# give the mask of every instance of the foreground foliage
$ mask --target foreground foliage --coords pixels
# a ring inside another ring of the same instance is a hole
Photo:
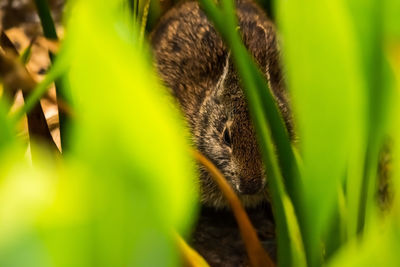
[[[196,175],[182,118],[153,72],[147,47],[142,41],[149,2],[129,5],[123,1],[70,1],[66,14],[66,37],[45,80],[27,88],[25,107],[13,114],[8,114],[9,105],[7,95],[11,84],[3,77],[3,90],[0,107],[0,266],[175,266],[179,264],[174,229],[186,237],[195,217]],[[378,190],[382,183],[378,167],[382,149],[386,144],[390,151],[390,186],[394,192],[400,191],[400,118],[399,114],[400,64],[400,21],[397,17],[400,7],[399,1],[383,0],[339,0],[275,1],[277,25],[282,43],[283,64],[287,75],[287,86],[291,96],[299,142],[291,144],[265,79],[242,44],[237,31],[233,0],[222,0],[217,4],[211,0],[200,0],[202,6],[230,48],[245,91],[267,170],[276,226],[278,246],[278,266],[399,266],[400,232],[400,200],[395,193],[386,211],[378,207]],[[46,140],[35,138],[40,131],[30,131],[32,157],[25,155],[24,143],[15,136],[16,124],[26,111],[34,114],[39,99],[53,80],[57,80],[59,101],[69,109],[62,109],[61,130],[63,149],[62,157],[46,146]],[[46,14],[46,2],[38,0],[39,14]],[[3,49],[2,59],[6,58],[7,49]],[[53,23],[47,19],[44,28]]]

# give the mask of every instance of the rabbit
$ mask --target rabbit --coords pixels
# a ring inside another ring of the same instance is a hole
[[[240,84],[240,78],[235,70],[229,49],[225,46],[222,39],[196,1],[187,1],[179,4],[166,12],[150,35],[150,39],[155,65],[162,81],[177,100],[188,122],[197,149],[213,162],[221,171],[246,207],[254,207],[268,199],[266,187],[267,177],[257,142],[254,128],[251,121],[245,97]],[[274,25],[257,5],[249,0],[236,0],[236,10],[242,40],[267,79],[290,135],[293,132],[288,98],[283,79],[280,63],[280,57]],[[216,184],[205,169],[199,166],[200,182],[200,200],[203,205],[218,208],[225,208],[228,204]]]

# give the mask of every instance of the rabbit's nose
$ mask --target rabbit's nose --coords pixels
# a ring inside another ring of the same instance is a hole
[[[253,178],[241,178],[240,181],[239,186],[238,184],[237,188],[240,194],[247,195],[255,194],[261,191],[261,190],[263,186],[262,180],[260,177],[257,177]]]

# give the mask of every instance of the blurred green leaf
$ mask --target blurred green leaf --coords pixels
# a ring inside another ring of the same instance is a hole
[[[80,115],[73,133],[75,143],[73,150],[76,156],[86,160],[87,164],[102,173],[112,172],[110,175],[132,176],[137,183],[150,183],[152,187],[158,188],[156,191],[163,203],[168,209],[161,209],[162,213],[176,221],[176,227],[183,221],[195,198],[193,162],[188,155],[188,134],[184,128],[183,119],[175,108],[167,90],[160,86],[150,64],[134,41],[126,40],[125,37],[131,34],[129,27],[121,23],[120,17],[124,15],[119,8],[118,1],[105,2],[99,5],[86,1],[80,1],[71,11],[71,19],[68,25],[69,37],[66,44],[72,52],[70,73],[71,87],[77,106],[77,111]]]
[[[0,97],[0,148],[0,156],[1,154],[3,149],[12,143],[14,139],[14,133],[12,125],[10,122],[7,118],[7,108],[9,105],[4,103],[4,101],[8,101],[3,97]]]
[[[321,244],[325,243],[323,237],[329,228],[329,220],[334,219],[334,208],[338,200],[338,187],[342,182],[347,169],[351,175],[351,179],[361,179],[363,147],[365,143],[365,98],[363,92],[365,88],[365,81],[361,71],[361,63],[357,52],[358,44],[354,34],[350,18],[343,1],[278,1],[278,19],[283,39],[283,49],[289,84],[299,131],[301,153],[304,163],[302,171],[302,180],[305,185],[301,189],[305,198],[305,213],[300,222],[301,227],[304,228],[303,236],[307,253],[308,264],[313,267],[322,264],[322,249]]]
[[[188,134],[182,118],[167,91],[159,85],[146,55],[139,49],[137,38],[127,21],[118,1],[100,1],[70,1],[66,31],[67,37],[64,48],[60,55],[46,79],[53,78],[70,66],[69,76],[76,107],[77,117],[71,135],[71,149],[64,153],[64,159],[54,163],[45,156],[33,168],[20,156],[0,163],[9,166],[10,171],[1,173],[0,196],[1,226],[0,235],[0,266],[177,266],[179,261],[172,228],[186,236],[195,217],[195,203],[197,195],[195,167],[189,153]],[[36,100],[43,90],[35,90]],[[46,87],[44,82],[39,89]]]
[[[391,40],[395,40],[399,41],[400,39],[400,21],[398,15],[400,11],[400,2],[395,0],[387,0],[379,2],[383,7],[384,11],[384,27],[386,39],[385,41]]]
[[[136,260],[156,260],[168,265],[176,260],[172,251],[170,238],[167,234],[168,227],[173,227],[185,235],[193,219],[193,206],[196,195],[194,165],[188,154],[187,134],[181,116],[174,108],[167,90],[160,87],[149,63],[138,46],[137,37],[124,21],[124,16],[130,16],[121,10],[119,1],[111,1],[99,3],[95,1],[80,1],[70,10],[71,18],[68,25],[69,37],[66,44],[72,52],[70,75],[71,87],[79,116],[72,137],[76,142],[71,148],[71,154],[87,164],[90,169],[100,177],[93,181],[99,181],[104,189],[119,181],[121,188],[126,188],[125,200],[121,199],[121,203],[127,203],[126,209],[131,210],[129,220],[121,220],[121,224],[130,221],[141,226],[126,232],[138,237],[132,238],[132,254],[128,257]],[[108,242],[100,242],[106,247],[105,251],[110,250]],[[135,266],[144,266],[138,261]],[[157,246],[157,240],[164,241]],[[109,259],[108,263],[112,265],[114,261]],[[151,257],[155,253],[157,258]],[[116,248],[115,253],[121,250]]]
[[[147,47],[141,48],[140,27],[125,8],[122,1],[71,0],[68,4],[66,35],[67,39],[51,69],[21,110],[9,118],[4,98],[0,102],[0,266],[176,266],[180,262],[172,228],[176,229],[185,237],[195,217],[196,187],[194,165],[189,154],[188,133],[180,115],[167,91],[159,85],[152,71]],[[202,0],[203,6],[230,48],[237,70],[241,76],[267,169],[277,230],[278,248],[278,261],[281,266],[399,266],[400,226],[400,199],[395,195],[392,208],[382,215],[377,209],[375,201],[378,153],[385,135],[390,129],[393,140],[393,185],[395,193],[400,191],[399,98],[400,44],[399,1],[355,0],[347,1],[275,1],[285,58],[288,84],[291,91],[299,138],[300,151],[292,147],[267,83],[243,45],[237,32],[233,1],[223,0],[217,6],[213,1]],[[70,79],[76,117],[68,139],[70,144],[64,158],[56,161],[40,148],[42,155],[35,166],[23,155],[24,149],[15,137],[15,124],[39,99],[50,83],[62,75]],[[45,32],[56,31],[46,1],[37,0]],[[137,14],[143,4],[135,2]],[[151,5],[160,5],[156,0]]]
[[[349,199],[350,215],[349,234],[354,235],[355,220],[357,223],[357,232],[363,231],[365,223],[370,219],[374,211],[375,201],[375,194],[378,184],[377,179],[379,154],[386,135],[393,103],[393,87],[392,82],[393,78],[386,59],[384,55],[384,39],[385,5],[382,1],[370,0],[363,1],[353,0],[348,2],[349,7],[353,20],[359,42],[360,52],[362,63],[362,69],[366,78],[367,114],[367,148],[365,156],[365,167],[363,180],[361,186],[357,184],[351,184],[350,188],[361,188],[359,197],[356,190]],[[358,218],[354,217],[358,212]]]
[[[400,248],[400,234],[398,226],[388,221],[385,223],[387,224],[377,225],[370,231],[367,232],[363,238],[359,240],[355,239],[348,244],[342,247],[334,258],[326,265],[330,267],[337,266],[361,267],[364,266],[380,266],[395,267],[400,265],[400,259],[398,256],[398,252]]]

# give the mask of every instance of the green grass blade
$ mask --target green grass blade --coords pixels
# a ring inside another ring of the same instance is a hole
[[[270,89],[268,87],[268,83],[265,79],[242,43],[236,29],[237,24],[232,0],[223,1],[223,9],[219,10],[217,6],[211,1],[200,1],[207,14],[212,20],[215,26],[231,49],[235,64],[244,85],[244,90],[250,106],[257,106],[266,116],[267,122],[270,127],[273,140],[276,146],[279,162],[287,190],[289,195],[294,201],[295,205],[300,202],[297,195],[298,181],[298,170],[292,147],[285,126]],[[257,116],[252,119],[258,120]],[[261,121],[256,123],[266,123]]]
[[[44,36],[49,39],[54,40],[58,40],[56,29],[47,0],[35,0],[35,2],[38,12],[43,30]],[[60,79],[55,80],[55,83],[57,98],[70,106],[72,102],[70,92],[69,86],[67,82],[65,82],[65,78],[61,77]],[[68,127],[69,119],[68,115],[63,112],[63,110],[59,110],[59,121],[61,146],[64,152],[68,149],[68,141],[66,137],[67,134],[66,127]],[[49,53],[52,63],[54,56],[50,53]]]
[[[266,81],[258,69],[242,43],[236,29],[237,24],[234,11],[233,1],[222,1],[222,9],[217,7],[212,1],[205,0],[200,2],[204,9],[213,22],[215,26],[229,46],[231,50],[235,65],[243,82],[245,95],[249,103],[250,114],[254,122],[265,164],[269,173],[275,216],[277,221],[278,233],[278,262],[283,266],[289,266],[295,262],[295,259],[301,259],[304,252],[300,246],[294,246],[298,249],[292,249],[292,241],[296,239],[300,242],[293,242],[293,244],[302,244],[301,235],[293,236],[293,229],[299,229],[297,220],[287,220],[288,213],[290,213],[287,201],[284,200],[286,192],[285,185],[290,189],[289,195],[291,199],[296,198],[293,184],[298,182],[296,174],[292,172],[293,168],[297,168],[296,162],[284,124],[268,86]],[[276,157],[272,143],[271,136],[272,136],[278,152],[279,157],[279,161],[273,161]],[[285,181],[284,183],[280,171],[285,172]],[[299,205],[297,199],[293,203]],[[294,214],[292,218],[296,217]]]
[[[143,9],[141,22],[140,25],[140,32],[139,43],[143,43],[145,31],[146,26],[148,17],[149,10],[151,2],[151,0],[146,0],[146,1],[145,5]]]
[[[269,171],[269,179],[274,215],[276,223],[277,232],[278,254],[278,262],[279,266],[307,266],[304,247],[299,224],[293,204],[287,193],[283,182],[283,178],[279,168],[278,162],[274,151],[270,132],[265,122],[264,124],[256,124],[256,128],[260,134],[259,142],[262,150],[263,158],[266,167]],[[257,115],[259,118],[263,118],[263,114],[261,113]],[[253,112],[257,112],[255,109]]]
[[[291,91],[295,114],[297,119],[300,141],[300,152],[303,158],[302,179],[304,186],[300,189],[305,196],[304,213],[300,218],[305,218],[303,236],[307,253],[307,258],[309,266],[320,266],[323,262],[323,248],[334,233],[326,235],[329,231],[330,221],[337,216],[338,189],[341,185],[347,171],[357,176],[348,178],[361,180],[363,161],[363,147],[365,143],[365,106],[364,98],[365,82],[359,58],[357,38],[355,36],[351,19],[344,1],[289,1],[278,1],[278,20],[284,42],[283,50],[287,71],[289,87]]]
[[[50,68],[44,79],[39,83],[35,87],[32,92],[26,100],[25,98],[25,103],[20,109],[16,111],[12,118],[13,120],[18,121],[35,106],[43,95],[48,89],[53,82],[67,71],[68,67],[67,55],[64,55],[64,52],[60,52],[59,57]]]
[[[98,5],[96,0],[81,1],[71,10],[68,37],[65,44],[70,52],[70,75],[71,87],[79,116],[72,134],[74,142],[70,153],[86,164],[93,174],[100,175],[104,189],[116,179],[121,187],[127,186],[126,207],[130,210],[136,210],[147,216],[142,217],[131,213],[127,214],[131,220],[138,222],[138,226],[128,230],[134,239],[129,239],[128,243],[133,244],[130,255],[104,239],[102,246],[105,252],[105,265],[171,266],[171,262],[176,261],[176,251],[165,231],[169,232],[172,227],[185,237],[194,218],[194,202],[196,198],[194,163],[188,154],[189,150],[183,123],[183,119],[171,103],[166,89],[160,86],[146,54],[139,47],[137,31],[132,29],[128,19],[123,17],[130,15],[121,9],[121,1],[108,0]],[[125,237],[118,235],[114,236],[119,246],[124,246]],[[114,264],[119,255],[123,255],[124,264]],[[120,232],[111,224],[107,224],[111,232]],[[153,218],[149,223],[146,217]],[[120,223],[125,223],[122,216]],[[151,233],[153,227],[157,232]]]
[[[47,0],[35,0],[35,2],[41,22],[41,23],[43,30],[44,36],[49,39],[58,40],[58,38],[54,22],[53,21],[50,10]]]
[[[30,42],[28,47],[24,50],[20,56],[20,61],[21,59],[22,64],[26,65],[29,61],[31,57],[32,53],[32,48],[34,41],[35,43],[35,38],[33,38]]]
[[[0,155],[3,157],[2,152],[6,150],[5,148],[9,146],[13,142],[14,138],[14,134],[13,127],[10,121],[7,117],[8,109],[7,111],[8,104],[4,103],[5,100],[4,97],[0,97],[0,149]]]
[[[400,237],[398,229],[395,225],[388,224],[384,226],[384,230],[378,230],[381,226],[376,225],[375,229],[366,233],[365,237],[361,240],[356,239],[345,245],[342,248],[327,265],[329,267],[353,267],[376,266],[380,266],[395,267],[400,265],[400,261],[398,256],[398,252],[400,248]]]
[[[121,22],[121,1],[110,0],[106,1],[85,0],[72,2],[66,29],[67,37],[63,50],[52,67],[68,66],[71,88],[76,101],[77,117],[74,124],[71,148],[53,166],[51,158],[42,156],[33,167],[22,155],[16,160],[9,149],[0,162],[0,266],[75,266],[79,267],[96,266],[179,266],[178,250],[171,234],[172,228],[185,237],[195,217],[195,204],[197,193],[195,183],[195,165],[190,156],[183,119],[169,98],[168,91],[159,84],[148,58],[135,42],[127,41],[126,36],[138,39],[139,35],[131,35],[130,25],[127,21]],[[0,127],[4,116],[0,109]],[[0,142],[5,139],[0,131]],[[68,54],[61,60],[61,56]]]
[[[387,70],[388,68],[383,54],[384,14],[384,2],[373,0],[361,1],[357,0],[353,0],[348,2],[355,26],[358,37],[360,41],[361,57],[363,62],[362,67],[367,83],[367,108],[368,112],[367,131],[367,149],[365,157],[365,166],[362,184],[358,202],[359,206],[354,208],[358,209],[357,224],[357,232],[362,232],[370,213],[374,211],[375,201],[375,195],[378,183],[377,178],[377,170],[379,154],[383,143],[383,139],[387,132],[389,113],[392,105],[391,102],[393,95],[392,87],[386,82],[390,80]],[[356,214],[351,212],[350,214]]]

